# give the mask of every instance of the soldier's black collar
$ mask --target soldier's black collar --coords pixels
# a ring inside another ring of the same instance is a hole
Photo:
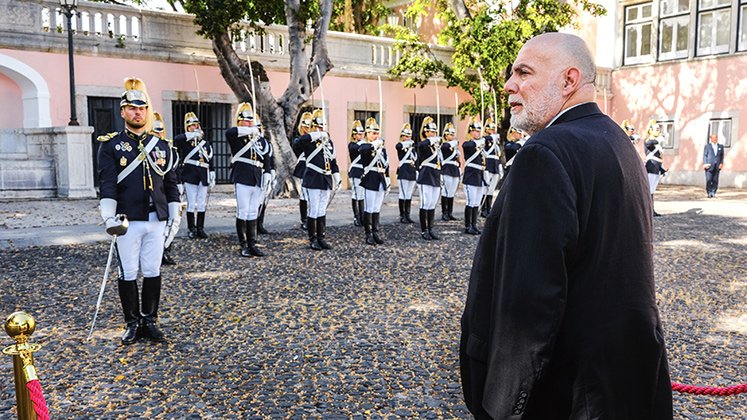
[[[127,128],[125,126],[124,132],[129,138],[135,141],[140,141],[145,140],[148,136],[148,132],[146,131],[139,135],[134,133]]]

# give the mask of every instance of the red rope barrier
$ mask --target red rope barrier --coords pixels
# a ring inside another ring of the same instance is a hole
[[[29,393],[30,398],[33,403],[34,409],[36,413],[38,420],[50,420],[49,414],[39,381],[35,379],[27,382],[27,386]]]
[[[682,384],[672,382],[672,390],[677,392],[694,394],[699,395],[711,395],[726,396],[744,393],[747,393],[747,383],[725,387],[716,387],[698,386]]]

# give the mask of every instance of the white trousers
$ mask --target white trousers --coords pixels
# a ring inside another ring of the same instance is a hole
[[[398,179],[399,191],[399,199],[406,200],[411,200],[416,182],[417,181],[411,180],[404,180]]]
[[[456,193],[458,187],[459,181],[458,177],[447,176],[443,176],[443,185],[442,196],[450,198],[454,197]]]
[[[364,189],[361,185],[360,187],[361,179],[359,178],[350,178],[352,186],[352,199],[357,200],[363,200],[365,192],[364,193]]]
[[[308,218],[317,218],[326,215],[326,209],[330,198],[331,190],[311,189],[307,188],[308,214]]]
[[[237,204],[236,218],[244,220],[256,220],[258,217],[260,205],[263,203],[263,192],[261,188],[257,186],[249,186],[244,184],[236,183],[235,186],[235,193]]]
[[[422,184],[418,184],[420,191],[420,209],[431,210],[435,209],[439,198],[440,188],[438,187],[427,185]]]
[[[208,192],[208,187],[200,183],[199,185],[187,183],[183,183],[187,198],[187,212],[205,212],[207,204]]]
[[[493,196],[497,188],[498,182],[500,179],[500,174],[495,174],[488,171],[484,171],[484,179],[487,184],[485,188],[485,195]],[[492,189],[491,186],[496,186]]]
[[[466,206],[473,207],[479,207],[481,203],[486,187],[482,186],[478,187],[479,186],[467,185],[465,183],[464,188],[467,204],[466,202]]]
[[[135,281],[140,268],[144,277],[155,277],[160,275],[160,269],[164,246],[164,234],[166,222],[158,220],[158,215],[152,211],[149,215],[149,221],[130,221],[126,234],[117,238],[117,250],[124,281]]]
[[[659,174],[656,174],[648,173],[648,178],[650,190],[650,194],[654,194],[657,188],[659,181],[661,177]]]
[[[385,194],[385,190],[380,185],[380,189],[377,191],[365,189],[364,207],[364,211],[368,213],[380,213]]]

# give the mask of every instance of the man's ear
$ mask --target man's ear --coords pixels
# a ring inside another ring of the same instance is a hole
[[[573,91],[577,90],[581,84],[581,74],[578,68],[574,67],[570,67],[565,71],[564,76],[564,87],[563,85],[564,90],[568,90]]]

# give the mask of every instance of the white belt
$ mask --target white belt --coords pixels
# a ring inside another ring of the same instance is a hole
[[[436,164],[428,162],[423,162],[422,164],[421,162],[421,167],[424,166],[433,168],[438,170],[439,168]]]
[[[441,165],[446,165],[448,164],[456,166],[459,166],[456,162],[452,161],[445,161],[441,163],[443,164]]]
[[[239,157],[232,160],[235,162],[241,162],[249,164],[254,166],[261,167],[265,165],[263,163],[256,160],[245,158],[243,157]]]
[[[493,154],[489,154],[486,156],[488,160],[489,159],[498,160],[499,158],[500,157]]]
[[[480,170],[484,170],[485,169],[485,165],[479,165],[475,163],[469,163],[465,166],[472,168]]]
[[[185,164],[189,164],[205,168],[209,168],[209,164],[205,162],[200,162],[196,160],[191,159],[186,159],[184,162]]]
[[[311,169],[323,175],[330,175],[332,174],[331,170],[324,170],[316,165],[310,162],[306,162],[306,167],[307,169]]]

